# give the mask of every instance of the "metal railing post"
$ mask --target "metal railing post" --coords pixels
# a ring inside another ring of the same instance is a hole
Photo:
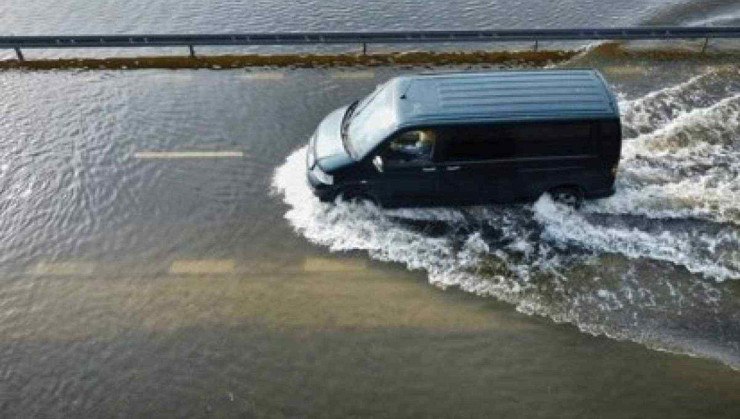
[[[195,51],[193,45],[188,45],[189,53],[189,54],[191,58],[195,58]]]
[[[368,44],[364,43],[362,45],[362,54],[364,57],[367,53],[367,45]]]
[[[21,51],[20,47],[14,47],[14,49],[16,53],[17,57],[20,62],[22,62],[24,61],[24,57]]]
[[[536,38],[534,45],[534,52],[537,52],[538,50],[538,41]]]

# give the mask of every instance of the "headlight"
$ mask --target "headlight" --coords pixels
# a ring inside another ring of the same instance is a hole
[[[333,176],[329,175],[322,171],[318,165],[317,165],[312,169],[311,170],[311,174],[318,180],[323,183],[327,185],[332,185],[333,183]]]
[[[310,170],[314,165],[316,160],[315,157],[314,145],[316,136],[314,134],[309,141],[309,145],[307,149],[307,166]]]
[[[307,167],[310,169],[314,167],[315,163],[315,154],[312,148],[309,148],[307,152],[308,153],[307,158]]]

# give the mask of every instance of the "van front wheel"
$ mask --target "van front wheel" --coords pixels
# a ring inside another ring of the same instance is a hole
[[[375,198],[368,194],[362,191],[354,190],[350,189],[338,193],[342,200],[352,203],[368,202],[372,204],[377,206],[378,204]]]
[[[583,194],[580,188],[573,186],[568,186],[566,187],[559,187],[551,189],[549,193],[553,200],[558,203],[570,206],[577,209],[581,206],[583,199]]]

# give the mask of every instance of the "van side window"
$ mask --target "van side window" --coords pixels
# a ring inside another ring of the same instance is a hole
[[[505,131],[505,127],[491,125],[489,126],[478,126],[456,127],[450,131],[450,139],[447,143],[445,160],[453,161],[486,160],[508,158],[513,157],[515,152],[515,144]]]
[[[500,159],[581,155],[592,154],[596,151],[591,138],[591,122],[574,122],[562,123],[548,123],[495,124],[463,127],[455,127],[451,132],[449,141],[446,146],[445,161],[456,161],[493,160]]]
[[[405,131],[391,140],[387,148],[383,154],[383,158],[390,164],[419,163],[428,163],[432,161],[433,152],[437,141],[437,133],[430,129]]]
[[[568,156],[593,154],[595,150],[591,136],[591,122],[578,122],[576,123],[535,123],[512,128],[512,135],[516,140],[518,157]]]

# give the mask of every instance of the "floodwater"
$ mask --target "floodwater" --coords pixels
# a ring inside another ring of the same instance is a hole
[[[606,2],[595,0],[574,0],[559,2],[544,0],[527,0],[516,7],[506,0],[467,0],[437,1],[401,0],[397,1],[371,0],[353,3],[340,0],[298,0],[289,2],[272,0],[222,0],[215,2],[196,0],[141,0],[117,1],[67,0],[4,0],[0,6],[0,27],[4,28],[3,32],[18,35],[45,34],[153,33],[252,32],[287,31],[348,31],[371,30],[521,28],[544,27],[604,27],[646,25],[733,25],[738,23],[738,6],[734,0],[671,1],[655,0],[626,0],[618,2]]]
[[[310,195],[304,180],[304,145],[324,114],[365,94],[390,77],[428,68],[377,68],[0,72],[0,415],[5,417],[142,416],[313,416],[740,417],[740,73],[737,55],[666,61],[646,54],[629,60],[592,50],[558,67],[598,67],[619,95],[625,139],[615,196],[585,204],[577,213],[543,198],[529,205],[387,210],[349,203],[321,204]],[[179,2],[176,8],[165,2],[11,1],[0,3],[0,26],[10,33],[191,32],[295,30],[605,26],[644,24],[737,24],[737,2],[527,2],[524,8],[502,2],[387,2],[373,1],[352,7],[342,2]]]
[[[469,415],[614,416],[655,414],[737,416],[740,356],[739,277],[738,125],[740,74],[731,60],[624,62],[590,53],[565,66],[598,65],[620,95],[626,138],[616,195],[573,212],[544,198],[532,205],[390,210],[346,204],[322,205],[311,196],[304,182],[302,148],[321,117],[393,75],[421,70],[391,68],[307,70],[82,71],[6,72],[1,74],[2,104],[0,258],[4,279],[0,285],[1,410],[7,415],[233,415],[464,414]]]

